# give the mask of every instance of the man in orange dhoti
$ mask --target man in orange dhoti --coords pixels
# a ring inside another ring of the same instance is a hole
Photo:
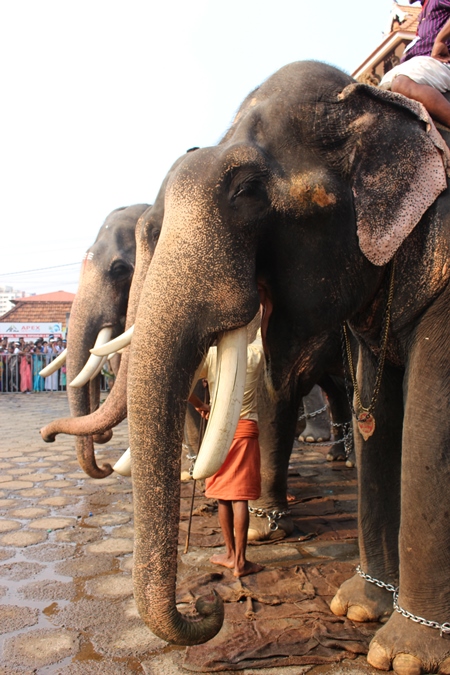
[[[210,558],[211,562],[234,570],[234,576],[239,577],[259,572],[263,567],[246,559],[247,534],[249,522],[248,501],[257,499],[261,493],[259,434],[257,408],[257,385],[259,374],[264,362],[264,356],[260,336],[247,348],[247,368],[243,402],[240,417],[233,441],[225,461],[220,470],[206,481],[205,495],[209,498],[216,498],[219,504],[218,509],[219,521],[224,537],[226,549],[225,554],[215,554]],[[207,378],[210,392],[214,391],[216,367],[217,350],[214,346],[209,351],[200,377]],[[189,400],[203,416],[208,417],[209,407],[194,395]]]

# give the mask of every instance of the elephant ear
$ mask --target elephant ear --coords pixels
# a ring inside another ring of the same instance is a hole
[[[428,209],[447,186],[450,162],[449,150],[423,105],[392,92],[361,84],[350,84],[337,96],[344,106],[348,106],[346,115],[350,128],[351,165],[349,169],[351,177],[357,223],[357,231],[360,247],[365,256],[374,264],[380,266],[388,262]]]

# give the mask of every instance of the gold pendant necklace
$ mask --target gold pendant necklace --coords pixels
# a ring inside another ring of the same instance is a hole
[[[356,377],[346,323],[342,326],[345,340],[345,344],[349,370],[354,390],[354,394],[357,405],[357,411],[353,410],[360,433],[365,441],[372,436],[375,430],[375,418],[373,413],[380,389],[386,354],[391,315],[391,308],[393,299],[394,287],[395,257],[392,262],[389,291],[382,331],[381,343],[376,375],[374,389],[371,401],[368,407],[363,406],[361,399]]]

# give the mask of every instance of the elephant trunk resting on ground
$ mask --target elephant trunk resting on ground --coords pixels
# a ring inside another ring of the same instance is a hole
[[[360,550],[362,571],[388,584],[399,584],[398,604],[406,613],[394,613],[372,640],[368,658],[374,666],[406,673],[450,671],[450,646],[437,629],[409,620],[407,612],[437,623],[445,633],[450,611],[450,522],[442,501],[450,476],[450,422],[444,412],[450,403],[448,297],[450,229],[443,146],[422,107],[404,98],[356,83],[336,69],[308,61],[283,68],[247,98],[222,144],[189,155],[168,182],[163,230],[145,282],[137,315],[130,361],[129,415],[132,459],[136,541],[134,568],[135,593],[139,611],[151,629],[169,642],[190,644],[207,640],[220,629],[223,609],[216,596],[198,602],[199,617],[183,617],[176,608],[175,589],[179,503],[180,450],[186,401],[196,369],[213,340],[248,323],[262,301],[265,307],[263,326],[269,387],[275,397],[297,376],[300,395],[306,393],[315,382],[316,354],[321,354],[331,333],[347,320],[359,342],[355,403],[360,416],[365,405],[377,425],[366,441],[358,432]],[[369,620],[385,614],[392,599],[387,589],[371,586],[357,575],[339,591],[332,609]],[[434,429],[433,445],[424,433],[423,414]],[[389,313],[392,317],[389,334],[381,332]],[[203,276],[195,263],[201,256]],[[377,357],[387,348],[385,363]]]

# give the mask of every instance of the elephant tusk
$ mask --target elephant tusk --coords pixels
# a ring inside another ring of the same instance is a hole
[[[67,352],[67,347],[50,363],[38,373],[40,376],[45,378],[51,375],[59,369],[66,362]]]
[[[107,356],[113,353],[115,353],[127,346],[131,343],[131,339],[134,331],[134,324],[129,329],[120,335],[106,343],[102,343],[102,345],[96,345],[90,350],[93,355],[100,356]]]
[[[243,400],[247,363],[247,329],[244,327],[239,329],[222,334],[217,349],[217,374],[210,415],[204,438],[193,471],[193,478],[197,480],[206,478],[216,473],[224,462],[232,442],[239,418]]]
[[[123,476],[127,476],[127,477],[131,476],[131,457],[130,448],[128,448],[114,465],[113,470],[117,473]]]
[[[95,356],[91,354],[87,362],[79,374],[72,381],[69,386],[74,387],[82,387],[99,373],[107,357]],[[99,331],[96,341],[95,346],[101,346],[110,340],[113,328],[109,327],[105,327]]]

